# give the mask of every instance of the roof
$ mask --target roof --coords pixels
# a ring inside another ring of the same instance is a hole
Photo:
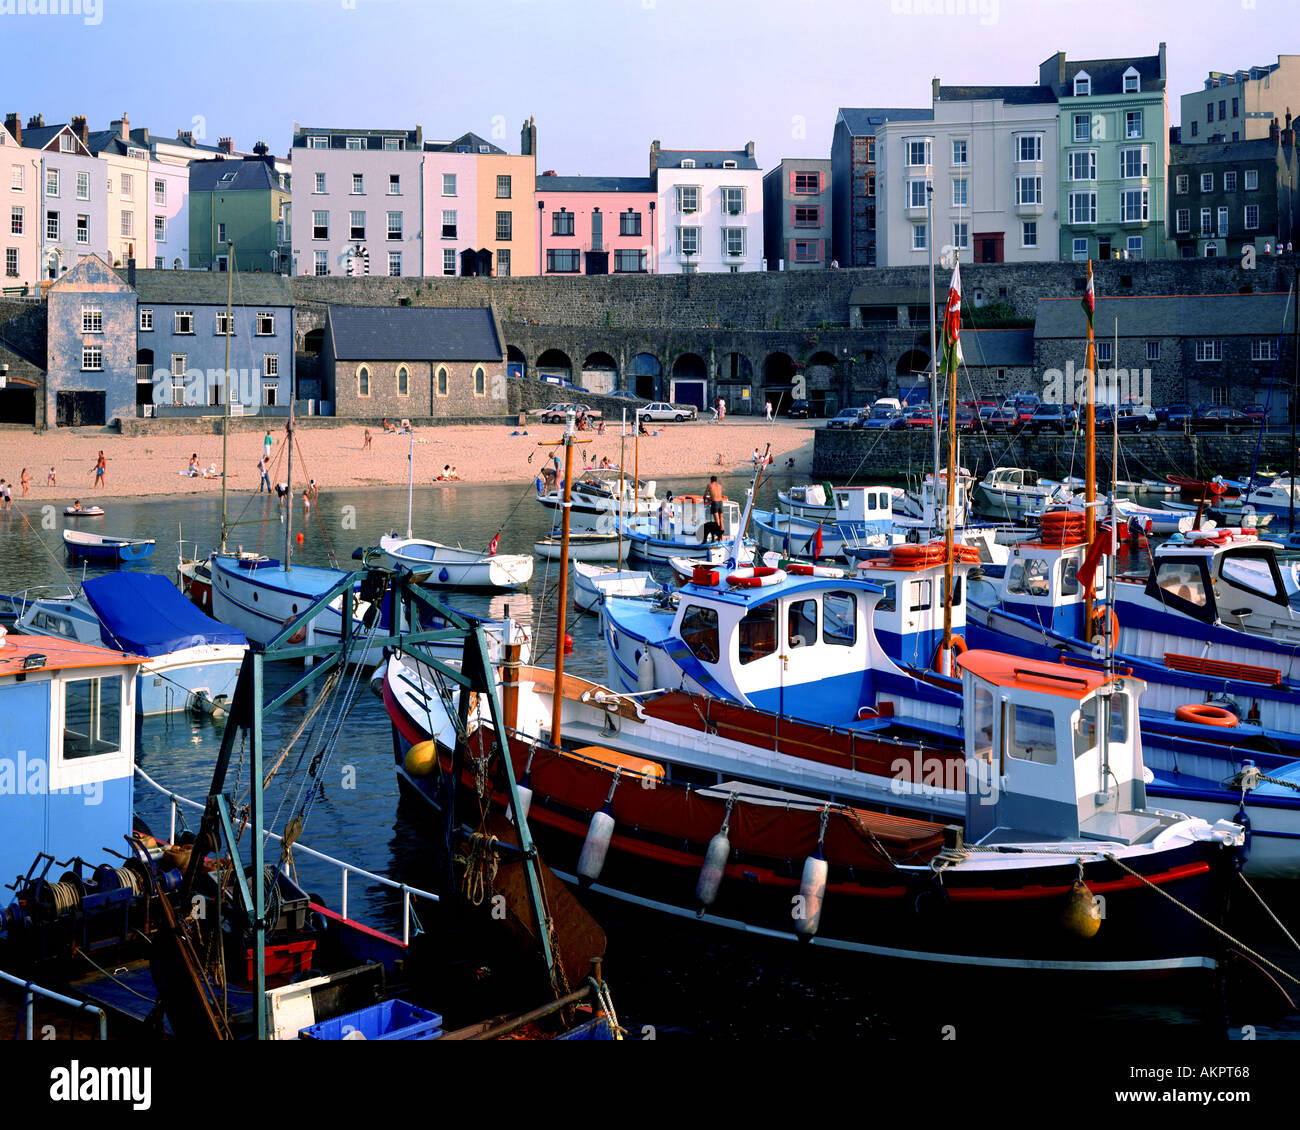
[[[609,192],[650,193],[654,192],[654,185],[649,177],[556,176],[537,176],[535,189],[539,192],[549,191],[560,192]]]
[[[1097,297],[1094,318],[1101,340],[1109,339],[1116,318],[1121,338],[1148,338],[1178,336],[1193,338],[1242,335],[1273,337],[1283,330],[1288,297],[1285,293],[1259,293],[1250,295],[1230,294],[1210,295]],[[1079,298],[1038,299],[1034,335],[1036,339],[1083,339],[1086,335],[1086,322]]]
[[[319,136],[328,136],[330,149],[347,150],[347,138],[362,138],[364,150],[382,151],[384,138],[401,138],[405,140],[407,150],[418,150],[422,143],[422,134],[419,126],[413,130],[401,129],[348,129],[328,127],[299,127],[294,131],[292,148],[309,148],[308,137]]]
[[[933,121],[933,108],[840,108],[837,115],[837,123],[843,120],[851,136],[872,136],[879,127],[887,121]]]
[[[66,130],[70,130],[77,139],[78,155],[85,155],[80,138],[67,122],[50,126],[27,128],[22,131],[22,144],[24,148],[43,149],[51,143],[57,135]]]
[[[259,158],[254,159],[204,160],[191,162],[189,166],[189,192],[226,191],[266,191],[280,188],[278,176],[267,162]]]
[[[492,155],[506,155],[507,151],[487,141],[471,131],[466,133],[451,141],[429,141],[424,143],[423,147],[425,152],[466,152],[475,154],[484,153]]]
[[[243,306],[251,305],[293,307],[294,300],[289,279],[281,275],[264,272],[236,272],[232,283],[226,272],[145,269],[136,271],[135,287],[140,302],[226,306],[228,290],[233,290],[233,304]],[[116,272],[125,281],[128,277],[126,269]]]
[[[1057,100],[1054,91],[1049,87],[1036,85],[1032,86],[940,86],[939,91],[939,102],[990,100],[1000,100],[1008,104],[1028,104],[1053,103]]]
[[[735,151],[713,150],[675,150],[659,149],[657,156],[657,169],[681,169],[683,160],[694,160],[696,170],[709,168],[722,169],[724,161],[735,161],[737,170],[757,171],[759,167],[755,158],[743,149]]]
[[[968,651],[955,657],[959,667],[994,685],[1061,697],[1081,700],[1111,679],[1100,671],[1056,663],[1028,659],[1000,652],[979,649]]]
[[[1202,164],[1239,164],[1252,161],[1275,161],[1280,141],[1265,137],[1231,142],[1204,142],[1197,144],[1178,144],[1169,146],[1168,167]]]
[[[41,655],[45,657],[44,670],[54,670],[99,667],[127,664],[138,665],[144,660],[123,653],[55,636],[10,635],[0,637],[0,676],[8,676],[22,671],[24,661],[28,655]]]
[[[992,329],[984,330],[961,327],[960,340],[964,363],[968,366],[994,367],[999,366],[1033,366],[1034,330],[1030,328]],[[971,307],[970,311],[977,311],[978,307]]]
[[[1137,69],[1139,76],[1139,93],[1164,91],[1166,84],[1161,72],[1161,59],[1159,55],[1123,58],[1083,60],[1065,58],[1062,54],[1046,61],[1044,67],[1049,66],[1054,59],[1061,58],[1059,81],[1047,83],[1059,98],[1073,97],[1073,81],[1080,71],[1086,72],[1090,78],[1091,97],[1123,94],[1123,75],[1130,68]]]
[[[399,307],[332,306],[328,308],[326,333],[330,335],[335,356],[342,359],[383,361],[414,360],[447,361],[502,360],[505,351],[491,308]]]

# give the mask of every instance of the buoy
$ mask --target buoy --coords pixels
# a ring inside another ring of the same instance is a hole
[[[724,822],[723,828],[710,840],[697,884],[696,893],[696,900],[701,909],[712,905],[716,898],[731,851],[730,841],[726,833],[727,826]]]
[[[1096,897],[1081,879],[1075,881],[1067,898],[1067,904],[1061,915],[1061,925],[1069,932],[1081,938],[1092,938],[1099,931],[1102,919]]]
[[[300,545],[304,543],[304,534],[300,532],[296,534],[296,542]]]
[[[585,886],[597,880],[603,868],[615,825],[614,819],[606,807],[593,814],[581,852],[577,868],[580,884]]]
[[[404,759],[404,768],[408,775],[417,778],[422,778],[429,775],[433,770],[437,757],[436,743],[430,739],[415,744],[409,749]]]
[[[1175,710],[1175,718],[1181,721],[1191,722],[1220,727],[1232,727],[1238,725],[1239,717],[1230,710],[1208,703],[1197,703],[1179,706]]]
[[[573,650],[573,639],[571,635],[566,633],[564,637],[563,644],[564,655],[571,654]]]
[[[818,931],[828,872],[828,862],[819,853],[805,858],[799,893],[799,902],[795,919],[795,929],[800,936],[808,938],[815,936]]]
[[[638,650],[636,657],[637,665],[637,686],[638,692],[647,692],[655,689],[655,667],[653,658],[648,649],[643,651]]]
[[[306,638],[306,629],[304,625],[291,635],[286,642],[292,645],[300,644],[304,642]],[[295,617],[290,616],[284,619],[281,624],[281,628],[286,628],[292,623]]]

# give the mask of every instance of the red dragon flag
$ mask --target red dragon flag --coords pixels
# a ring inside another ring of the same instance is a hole
[[[491,540],[487,549],[487,555],[495,555],[499,545],[500,534],[498,532]]]
[[[1082,302],[1082,306],[1087,317],[1089,332],[1092,333],[1095,307],[1095,296],[1092,265],[1090,258],[1088,264],[1086,285]]]
[[[955,373],[963,360],[961,350],[959,337],[961,300],[961,287],[959,273],[959,265],[955,264],[945,310],[943,330],[943,347],[942,370],[950,375]]]

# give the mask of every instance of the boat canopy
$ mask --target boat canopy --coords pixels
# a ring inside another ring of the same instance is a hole
[[[116,642],[124,650],[135,654],[152,657],[202,644],[247,645],[244,633],[208,617],[163,576],[155,574],[119,572],[85,580],[83,587],[85,597],[103,624],[105,640]]]

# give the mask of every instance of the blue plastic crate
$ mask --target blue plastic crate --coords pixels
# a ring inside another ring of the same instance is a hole
[[[347,1038],[349,1033],[358,1032],[367,1040],[428,1040],[440,1037],[442,1020],[440,1015],[399,1000],[390,1000],[324,1021],[301,1030],[299,1038],[311,1040],[341,1040]]]

